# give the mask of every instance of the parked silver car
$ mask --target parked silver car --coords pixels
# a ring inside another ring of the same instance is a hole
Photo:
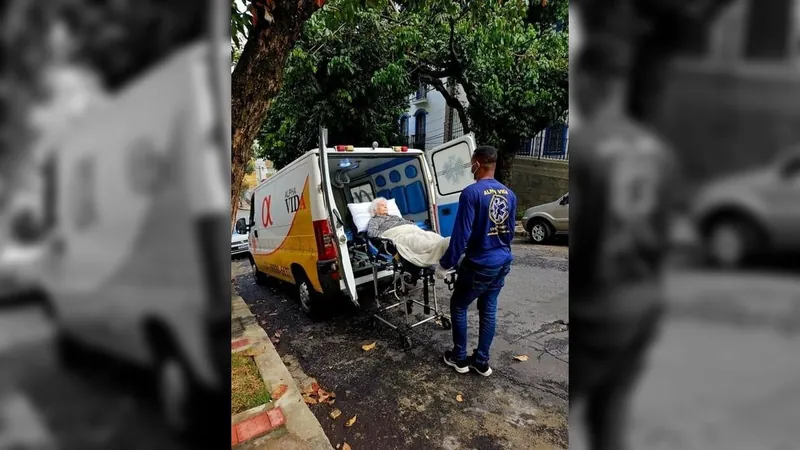
[[[231,252],[232,256],[246,253],[250,251],[249,245],[248,236],[234,232],[231,237]]]
[[[569,224],[569,193],[566,193],[558,199],[552,202],[532,207],[526,210],[522,219],[522,224],[524,228],[529,234],[534,243],[541,244],[546,242],[554,235],[564,235],[568,234]]]
[[[733,267],[741,264],[751,257],[800,251],[800,145],[781,153],[766,167],[724,178],[707,184],[696,197],[692,210],[707,258],[713,263],[725,267]]]

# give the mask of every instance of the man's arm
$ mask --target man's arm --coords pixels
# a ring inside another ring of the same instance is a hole
[[[449,245],[447,250],[440,260],[440,265],[446,269],[450,269],[454,267],[462,255],[465,251],[470,238],[475,214],[473,195],[467,191],[463,191],[459,199],[459,203],[454,225]]]

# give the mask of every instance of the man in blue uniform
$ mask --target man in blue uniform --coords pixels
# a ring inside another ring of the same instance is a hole
[[[516,215],[516,198],[513,192],[494,178],[497,159],[497,150],[489,145],[476,148],[471,161],[471,169],[476,182],[462,191],[449,246],[440,261],[439,271],[440,276],[457,265],[460,258],[465,255],[457,271],[457,279],[450,305],[454,347],[444,353],[444,362],[460,373],[467,373],[471,368],[483,376],[489,376],[492,372],[489,362],[489,352],[495,334],[497,301],[512,262],[511,245],[514,236]],[[471,357],[467,358],[467,308],[477,299],[480,320],[479,345]]]
[[[661,321],[663,308],[662,267],[668,247],[668,229],[671,204],[670,194],[674,181],[674,159],[669,148],[648,129],[631,119],[626,109],[626,85],[629,62],[627,56],[628,43],[608,36],[592,36],[576,60],[572,88],[581,124],[571,135],[570,200],[571,204],[570,249],[570,410],[578,405],[585,406],[584,415],[590,450],[626,450],[625,433],[630,408],[629,403]]]

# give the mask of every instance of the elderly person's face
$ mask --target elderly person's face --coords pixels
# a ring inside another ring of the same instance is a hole
[[[376,203],[375,211],[376,215],[388,215],[388,206],[386,201],[380,201]]]

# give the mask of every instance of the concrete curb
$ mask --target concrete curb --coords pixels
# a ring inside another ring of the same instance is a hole
[[[266,333],[257,321],[242,298],[232,292],[232,319],[239,319],[244,329],[241,337],[250,340],[250,347],[258,353],[254,358],[265,383],[273,389],[282,384],[288,387],[285,393],[277,400],[273,399],[274,407],[281,409],[285,418],[286,434],[276,438],[271,434],[240,445],[241,448],[275,449],[288,450],[296,449],[313,450],[334,450],[321,425],[302,398],[301,392],[292,376],[280,357]]]

